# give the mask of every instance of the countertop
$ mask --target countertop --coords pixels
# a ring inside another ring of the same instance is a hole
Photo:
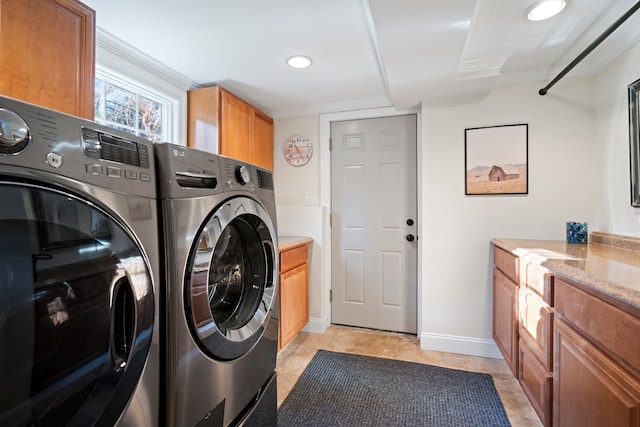
[[[492,244],[528,261],[539,264],[547,268],[556,276],[566,278],[595,291],[606,297],[610,298],[628,305],[630,309],[640,315],[640,239],[601,233],[592,233],[589,244],[568,244],[564,241],[507,239],[497,238],[491,240]]]
[[[280,252],[288,250],[300,245],[309,243],[313,241],[310,237],[304,236],[278,236],[278,246]]]

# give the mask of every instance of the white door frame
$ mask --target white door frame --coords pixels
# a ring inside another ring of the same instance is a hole
[[[422,238],[422,175],[422,155],[421,114],[420,110],[398,111],[393,108],[372,109],[324,114],[320,115],[320,205],[327,208],[327,213],[331,213],[331,154],[329,148],[329,143],[331,136],[331,122],[336,121],[377,118],[411,114],[417,114],[417,180],[416,184],[417,196],[417,233],[419,237],[417,247],[417,336],[421,336],[422,316],[422,261],[423,246],[426,239]],[[321,310],[323,322],[322,330],[317,332],[324,332],[331,324],[331,304],[329,300],[329,292],[331,288],[331,264],[332,254],[331,229],[328,222],[324,228],[322,253],[321,294],[324,298],[321,302]]]

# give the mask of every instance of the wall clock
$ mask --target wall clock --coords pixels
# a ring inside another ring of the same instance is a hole
[[[313,153],[313,149],[310,139],[297,135],[289,138],[284,145],[284,156],[288,163],[293,166],[303,166],[307,164],[311,158]]]

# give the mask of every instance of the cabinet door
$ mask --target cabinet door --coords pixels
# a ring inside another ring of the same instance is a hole
[[[493,316],[493,333],[494,339],[516,378],[518,374],[518,286],[509,279],[498,269],[494,268],[493,272],[494,284],[493,295],[494,299]]]
[[[221,90],[221,116],[222,126],[220,134],[220,154],[233,158],[247,162],[251,162],[252,151],[251,150],[251,133],[252,107],[228,92]]]
[[[640,383],[624,370],[561,320],[556,318],[554,325],[554,355],[553,426],[595,427],[600,426],[640,426]]]
[[[527,344],[527,342],[521,339],[519,346],[519,374],[518,379],[520,384],[536,412],[545,426],[551,425],[552,393],[552,375],[536,357]]]
[[[218,153],[219,127],[218,119],[219,113],[219,106],[220,90],[219,86],[214,86],[190,90],[187,93],[187,99],[188,103],[187,112],[187,146],[209,152]]]
[[[256,110],[253,110],[252,123],[252,163],[270,170],[273,170],[273,120],[269,117]]]
[[[70,114],[93,120],[94,116],[95,40],[95,12],[76,0],[0,0],[0,62],[3,66],[0,72],[0,92],[4,95]]]
[[[291,341],[306,324],[308,321],[308,264],[305,263],[287,272],[280,275],[280,343],[279,347],[281,348]]]

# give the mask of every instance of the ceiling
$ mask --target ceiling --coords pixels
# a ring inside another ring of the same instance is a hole
[[[637,0],[572,0],[560,14],[548,21],[530,22],[525,19],[525,10],[536,0],[207,0],[82,0],[95,10],[98,29],[185,78],[193,87],[219,84],[274,117],[280,117],[392,106],[408,110],[419,105],[447,105],[481,99],[497,86],[532,81],[547,83],[611,25],[635,4]],[[640,12],[637,12],[573,69],[569,75],[595,74],[640,39]],[[303,70],[291,69],[285,60],[293,54],[305,54],[313,59],[312,67]]]

